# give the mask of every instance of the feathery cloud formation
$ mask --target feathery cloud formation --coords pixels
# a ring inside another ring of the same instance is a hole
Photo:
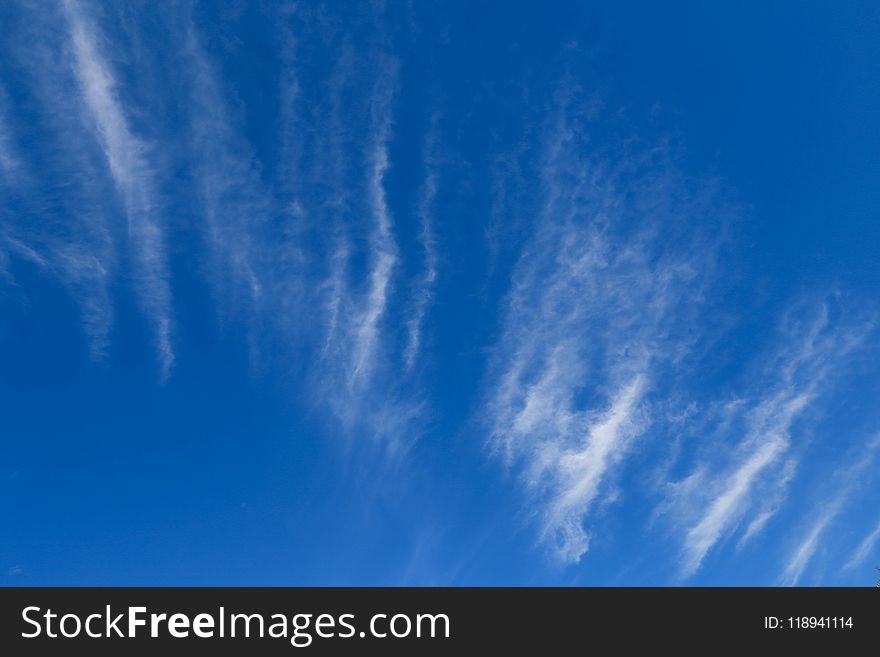
[[[564,100],[546,129],[539,187],[540,203],[533,234],[514,269],[512,287],[504,311],[503,332],[495,354],[487,416],[492,448],[519,471],[528,494],[535,502],[534,514],[542,540],[562,563],[576,563],[589,548],[589,531],[584,524],[595,507],[614,498],[613,479],[651,423],[650,395],[656,384],[656,374],[685,355],[692,341],[685,326],[699,304],[712,271],[707,259],[696,254],[713,252],[709,242],[693,235],[676,244],[662,233],[677,234],[676,224],[697,208],[672,176],[665,175],[663,154],[638,155],[603,152],[589,141],[589,114],[579,110],[576,101]]]
[[[114,182],[123,201],[128,219],[128,235],[132,246],[138,294],[145,314],[149,317],[155,336],[162,378],[167,378],[173,364],[171,292],[166,260],[164,231],[155,215],[150,167],[145,155],[146,145],[130,131],[123,110],[116,97],[116,83],[109,68],[99,52],[96,33],[74,0],[68,0],[63,4],[70,28],[75,76],[79,83],[85,107],[92,119]]]
[[[745,530],[740,539],[740,549],[760,532],[782,505],[785,491],[795,473],[796,465],[806,441],[805,437],[794,445],[796,427],[832,388],[846,356],[860,344],[870,324],[860,323],[852,326],[831,320],[828,300],[815,309],[795,307],[783,323],[775,353],[765,357],[766,366],[759,368],[753,389],[733,403],[723,403],[717,432],[689,477],[670,486],[670,503],[674,508],[673,515],[683,532],[681,575],[688,578],[698,570],[709,552],[720,542],[745,523]],[[813,538],[817,539],[824,526],[820,521]]]

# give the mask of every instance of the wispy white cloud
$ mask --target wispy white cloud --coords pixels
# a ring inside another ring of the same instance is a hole
[[[64,6],[70,29],[73,70],[79,84],[85,108],[91,117],[114,182],[124,203],[128,219],[128,235],[131,242],[140,302],[152,325],[156,341],[162,378],[167,377],[173,364],[171,293],[163,230],[155,215],[150,167],[146,158],[147,145],[130,131],[117,91],[117,85],[110,68],[102,56],[98,44],[100,35],[76,2],[67,0]]]
[[[306,199],[306,212],[319,219],[324,229],[317,235],[328,251],[318,271],[319,280],[314,288],[321,311],[319,357],[313,369],[317,401],[329,409],[340,422],[346,434],[364,433],[376,439],[391,454],[401,455],[418,435],[414,428],[423,407],[412,392],[400,390],[400,352],[404,350],[393,327],[399,316],[392,304],[399,290],[400,258],[393,215],[386,193],[390,146],[393,136],[393,107],[397,89],[397,62],[387,55],[368,50],[361,56],[371,63],[371,83],[368,91],[352,86],[361,59],[351,45],[344,42],[327,83],[325,104],[314,111],[319,127],[308,179],[315,181],[312,198]]]
[[[795,459],[789,459],[783,467],[777,479],[772,483],[771,490],[764,495],[759,502],[760,508],[754,517],[748,524],[737,544],[737,549],[742,550],[750,541],[761,533],[768,523],[780,510],[788,494],[789,486],[797,473],[797,464]]]
[[[340,323],[348,324],[352,312],[349,285],[350,263],[353,252],[350,221],[352,186],[346,178],[347,166],[346,148],[348,136],[344,127],[343,94],[352,77],[354,56],[350,46],[343,43],[328,82],[326,115],[318,118],[324,128],[318,132],[316,152],[312,162],[315,184],[321,191],[315,214],[325,219],[329,227],[329,244],[328,271],[323,273],[324,279],[318,288],[324,319],[321,359],[325,361],[342,357],[344,339]]]
[[[269,286],[274,284],[271,274],[275,265],[283,266],[280,256],[290,244],[280,235],[269,236],[267,229],[268,222],[276,208],[273,194],[261,180],[261,166],[230,107],[230,93],[222,87],[214,62],[206,51],[192,17],[183,12],[180,20],[183,33],[183,74],[189,93],[188,104],[191,140],[187,153],[196,181],[197,213],[206,250],[203,264],[216,301],[219,315],[223,318],[235,315],[246,321],[248,330],[257,330],[253,324],[263,318],[262,302]],[[283,280],[286,284],[297,280],[295,274]],[[270,291],[286,294],[290,289]]]
[[[779,583],[785,586],[793,586],[798,583],[808,563],[812,558],[819,544],[821,538],[830,523],[839,512],[839,508],[832,508],[822,514],[810,528],[807,534],[792,554]]]
[[[809,395],[802,391],[797,391],[792,394],[779,395],[761,404],[749,419],[749,432],[743,443],[736,451],[738,456],[726,473],[718,481],[705,481],[704,485],[717,490],[694,525],[689,528],[684,539],[684,555],[681,574],[688,576],[696,572],[708,552],[741,518],[752,498],[752,493],[761,477],[778,463],[789,447],[789,436],[792,424],[808,403]],[[753,536],[770,518],[770,510],[763,510],[760,516],[760,523],[751,528]]]
[[[563,564],[577,562],[588,549],[590,534],[585,522],[596,507],[615,499],[613,481],[634,445],[653,421],[649,398],[657,374],[688,351],[691,337],[683,330],[699,303],[712,270],[695,254],[712,252],[709,243],[695,247],[697,236],[684,237],[677,247],[656,231],[663,223],[674,233],[674,212],[657,200],[675,198],[676,211],[689,212],[688,204],[674,179],[657,173],[652,164],[627,156],[623,162],[588,147],[588,124],[564,102],[547,131],[540,176],[541,206],[533,232],[513,273],[513,285],[504,310],[503,334],[495,350],[486,420],[491,430],[490,447],[521,474],[543,542]],[[651,208],[651,212],[639,217],[636,207]]]
[[[845,566],[845,570],[851,570],[863,565],[874,549],[880,539],[880,519],[875,527],[871,532],[870,531],[855,549]]]
[[[615,393],[609,408],[588,427],[583,443],[562,454],[554,455],[551,500],[542,520],[544,538],[556,546],[558,554],[565,563],[577,561],[588,548],[588,535],[583,526],[583,517],[591,508],[610,469],[624,457],[629,447],[628,443],[643,428],[640,416],[640,409],[645,389],[645,381],[641,376],[637,376]]]
[[[13,155],[9,146],[9,140],[4,128],[1,124],[0,127],[0,173],[2,173],[4,182],[10,179],[13,173],[18,167],[18,161]],[[0,122],[2,122],[2,117],[0,117]]]
[[[71,229],[82,228],[82,234],[70,239],[66,236],[34,234],[17,226],[8,226],[0,231],[0,273],[10,284],[15,282],[8,269],[9,261],[13,257],[36,267],[44,275],[61,283],[75,298],[80,308],[84,331],[89,340],[89,349],[92,357],[99,360],[106,356],[113,315],[112,304],[109,293],[109,285],[114,257],[109,244],[109,237],[90,221],[86,221],[84,226],[73,220]],[[99,234],[90,236],[89,231]]]
[[[14,179],[21,166],[21,162],[19,157],[13,144],[13,140],[9,129],[9,120],[6,114],[6,109],[8,102],[4,90],[0,87],[0,183],[5,184],[10,184]]]
[[[297,323],[289,321],[306,303],[304,276],[314,256],[304,245],[308,239],[314,212],[305,199],[310,188],[304,174],[308,132],[304,118],[308,106],[304,99],[300,76],[303,65],[300,60],[300,34],[309,32],[312,28],[307,16],[302,16],[304,5],[296,3],[282,3],[277,7],[276,34],[282,69],[279,86],[280,142],[277,166],[277,188],[276,192],[278,207],[272,214],[284,218],[275,238],[278,256],[272,267],[273,295],[280,300],[278,315],[286,318],[282,324],[288,329]]]
[[[207,278],[220,322],[244,324],[254,365],[266,340],[277,340],[297,351],[314,338],[320,347],[302,367],[310,372],[314,402],[336,414],[348,431],[382,436],[388,446],[410,444],[416,433],[411,427],[423,408],[411,376],[404,391],[399,383],[418,356],[425,312],[437,271],[430,212],[438,178],[429,171],[419,208],[426,269],[419,281],[406,280],[401,270],[394,215],[387,193],[398,76],[391,45],[371,10],[340,16],[328,7],[279,7],[278,46],[282,67],[278,81],[279,123],[283,129],[278,149],[261,161],[247,134],[248,111],[226,79],[225,60],[215,55],[216,33],[200,29],[197,8],[187,2],[171,7],[166,22],[169,58],[142,45],[139,29],[126,13],[70,0],[44,13],[24,12],[23,23],[34,26],[35,48],[18,51],[44,110],[38,130],[53,174],[32,182],[42,188],[22,190],[18,201],[42,221],[9,220],[0,225],[0,268],[9,282],[19,261],[61,281],[78,299],[95,356],[107,350],[114,309],[108,290],[125,288],[114,282],[130,271],[138,304],[152,326],[164,378],[174,363],[172,297],[166,233],[180,228],[187,249],[191,233],[203,238],[192,250],[194,265]],[[314,103],[302,104],[298,62],[332,46],[341,55],[328,80],[305,80]],[[174,118],[151,113],[167,109],[164,97],[148,107],[150,75],[166,75],[163,90],[173,94]],[[1,121],[5,175],[16,165],[15,134]],[[372,36],[354,45],[349,20],[368,25]],[[111,24],[126,36],[111,35]],[[33,169],[42,167],[37,150]]]
[[[26,121],[21,118],[22,107],[0,92],[4,157],[0,233],[0,256],[5,282],[15,285],[18,268],[10,269],[13,260],[37,267],[41,274],[60,283],[78,303],[92,358],[101,359],[106,355],[114,312],[108,288],[118,260],[113,230],[109,223],[108,190],[103,182],[110,167],[93,137],[95,124],[89,112],[71,111],[71,99],[82,95],[71,66],[69,34],[57,25],[67,26],[61,8],[24,8],[18,29],[4,44],[4,55],[10,64],[18,68],[34,102]],[[25,289],[17,288],[16,295],[28,295]]]
[[[94,358],[104,357],[112,314],[108,288],[109,272],[105,264],[89,244],[72,241],[57,241],[51,244],[44,244],[35,248],[6,233],[0,239],[0,249],[4,248],[21,259],[38,267],[43,273],[60,281],[75,294],[81,306],[85,332],[91,339],[91,353]]]
[[[706,442],[705,456],[692,468],[698,483],[684,489],[672,483],[666,502],[671,505],[673,522],[683,531],[680,574],[687,578],[697,572],[709,552],[720,542],[745,526],[737,545],[740,549],[760,533],[784,504],[786,491],[796,471],[803,444],[793,445],[797,423],[807,417],[820,404],[849,353],[860,343],[869,325],[864,322],[852,325],[831,321],[829,314],[830,300],[810,308],[799,305],[792,309],[781,325],[775,352],[764,358],[766,365],[759,370],[751,390],[735,404],[724,403],[713,439]],[[812,540],[819,540],[824,526],[821,517]],[[809,554],[810,540],[806,540],[804,555]]]
[[[420,226],[420,242],[424,255],[424,269],[416,286],[406,324],[407,328],[407,342],[404,352],[404,362],[407,370],[411,370],[415,363],[421,347],[423,324],[438,276],[438,257],[434,234],[433,207],[439,187],[439,175],[436,150],[436,145],[439,116],[435,114],[432,120],[432,125],[424,147],[425,176],[420,193],[417,210]]]
[[[374,223],[370,240],[370,256],[372,260],[368,277],[368,290],[364,306],[355,318],[355,342],[350,385],[354,385],[358,380],[369,379],[374,366],[380,323],[385,314],[392,277],[398,262],[398,251],[392,228],[392,221],[384,187],[386,174],[389,166],[388,147],[392,116],[390,107],[394,93],[393,87],[394,71],[390,69],[378,82],[371,108],[372,128],[369,162],[369,176],[367,192],[370,210]]]
[[[805,535],[791,552],[779,580],[780,585],[793,586],[798,584],[817,550],[828,527],[843,513],[862,483],[864,473],[872,467],[876,453],[880,447],[880,436],[874,436],[863,448],[858,450],[854,457],[850,456],[850,463],[834,472],[830,478],[835,489],[828,498],[822,499],[818,507],[824,509],[819,516],[809,527]]]

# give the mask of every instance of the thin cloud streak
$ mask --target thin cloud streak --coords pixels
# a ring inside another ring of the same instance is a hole
[[[369,91],[356,100],[366,105],[364,124],[349,116],[342,97],[352,92],[350,85],[358,57],[344,42],[329,80],[325,116],[316,116],[324,129],[318,132],[313,175],[320,191],[305,211],[325,219],[326,267],[316,288],[322,317],[319,356],[313,371],[320,405],[327,407],[341,424],[346,435],[365,431],[392,456],[400,457],[418,436],[417,424],[423,407],[412,389],[405,394],[398,388],[400,356],[394,352],[399,347],[390,324],[395,317],[392,302],[401,286],[394,279],[400,272],[400,254],[394,230],[394,219],[385,188],[390,165],[389,150],[393,135],[393,106],[397,89],[397,62],[386,55],[373,53],[375,76]],[[350,151],[364,155],[362,160],[350,155]],[[364,135],[354,130],[363,125]],[[352,190],[363,190],[360,196]]]
[[[212,62],[203,47],[191,16],[184,20],[184,60],[189,65],[185,73],[190,95],[191,162],[197,185],[198,212],[201,220],[202,235],[207,247],[207,274],[222,318],[237,313],[248,321],[256,321],[269,279],[266,271],[272,270],[262,260],[277,255],[278,244],[263,241],[265,223],[273,209],[274,198],[260,181],[259,165],[248,142],[239,133],[230,114],[225,95]],[[248,329],[255,330],[249,323]]]
[[[798,583],[807,565],[812,558],[819,544],[821,538],[830,523],[839,514],[839,508],[833,508],[820,516],[791,556],[779,583],[784,586],[794,586]]]
[[[145,155],[146,145],[131,133],[116,93],[117,84],[110,70],[98,51],[94,29],[73,0],[68,0],[64,5],[70,28],[74,72],[79,83],[86,109],[91,116],[114,182],[124,203],[128,220],[128,235],[132,245],[138,294],[142,308],[151,322],[159,355],[161,378],[166,379],[174,363],[174,353],[172,342],[171,294],[162,228],[154,216],[151,174]]]
[[[437,117],[435,114],[430,134],[426,140],[424,160],[426,172],[419,199],[417,213],[420,224],[420,242],[424,255],[424,270],[417,284],[413,297],[412,305],[407,322],[407,342],[404,352],[404,363],[407,371],[412,369],[418,357],[421,346],[423,325],[433,294],[433,289],[437,281],[439,260],[436,247],[433,222],[433,207],[439,186],[439,174],[437,167],[435,150],[436,146]]]
[[[352,76],[353,54],[347,44],[343,44],[340,55],[335,64],[329,81],[327,118],[322,123],[324,129],[319,132],[314,162],[316,186],[320,181],[330,185],[315,212],[317,216],[327,217],[330,228],[330,254],[328,260],[330,267],[325,279],[319,287],[320,302],[326,315],[321,361],[325,362],[331,358],[338,358],[344,339],[341,333],[340,322],[348,323],[351,303],[348,279],[352,248],[348,213],[351,205],[351,192],[346,178],[347,160],[345,155],[346,135],[344,124],[342,95]]]
[[[863,565],[874,549],[880,539],[880,520],[878,520],[876,527],[862,540],[853,552],[850,558],[844,567],[845,570],[852,570]]]
[[[687,578],[694,575],[714,548],[744,524],[745,529],[736,546],[741,549],[764,529],[785,503],[785,492],[797,469],[802,445],[795,441],[797,423],[819,408],[846,356],[860,344],[869,327],[868,323],[852,326],[841,326],[831,321],[827,299],[815,309],[796,308],[782,322],[779,346],[758,378],[763,383],[734,405],[726,404],[720,420],[715,446],[704,459],[693,467],[693,482],[670,485],[673,521],[683,529],[680,577]],[[804,558],[810,554],[811,539],[817,542],[824,530],[821,518],[805,541]],[[796,318],[795,313],[806,313],[808,319]],[[740,426],[744,432],[741,438],[734,437]]]
[[[762,508],[748,525],[737,545],[737,551],[745,548],[753,538],[757,537],[764,529],[772,518],[779,512],[787,496],[789,486],[796,474],[797,470],[796,461],[790,458],[786,463],[779,478],[773,485],[773,490],[764,500]]]
[[[5,111],[7,104],[5,91],[0,87],[0,183],[7,185],[13,184],[21,166],[20,159],[13,146],[13,140],[8,128],[9,122]]]
[[[706,555],[711,549],[741,516],[757,480],[779,460],[789,447],[789,433],[793,422],[808,404],[810,397],[805,392],[791,396],[781,396],[766,403],[753,415],[750,431],[744,442],[746,455],[725,477],[717,495],[710,503],[695,525],[688,530],[684,540],[684,560],[682,566],[682,576],[688,577],[697,571]],[[753,536],[770,518],[770,510],[762,512],[760,525],[751,527]]]
[[[863,475],[873,464],[875,455],[880,447],[880,436],[876,436],[852,459],[850,464],[834,473],[832,480],[837,484],[838,489],[831,498],[822,500],[821,505],[825,509],[790,555],[778,583],[784,586],[796,586],[800,581],[807,567],[813,558],[827,529],[844,511],[862,482]]]
[[[359,380],[368,379],[373,371],[379,334],[379,325],[386,311],[390,286],[393,273],[398,261],[397,247],[392,230],[392,221],[384,187],[385,177],[389,166],[388,153],[388,143],[391,127],[391,104],[393,100],[393,87],[382,88],[385,84],[379,83],[372,106],[373,135],[369,161],[370,171],[367,191],[369,206],[374,225],[370,242],[372,263],[368,278],[368,289],[365,307],[354,320],[356,329],[353,362],[349,385],[355,385]],[[388,71],[386,79],[393,79],[394,71]]]

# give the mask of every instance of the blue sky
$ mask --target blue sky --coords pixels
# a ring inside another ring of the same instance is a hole
[[[880,10],[869,3],[511,3],[89,3],[5,2],[0,43],[0,581],[8,585],[346,585],[872,584],[880,556],[880,356],[879,352],[880,212]]]

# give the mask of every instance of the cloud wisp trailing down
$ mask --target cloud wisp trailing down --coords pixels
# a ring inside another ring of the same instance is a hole
[[[605,152],[589,143],[589,123],[570,101],[563,102],[545,131],[537,194],[541,196],[533,234],[514,269],[512,288],[505,305],[501,339],[495,349],[486,417],[493,449],[522,479],[542,541],[562,564],[576,563],[589,548],[590,532],[586,525],[592,511],[615,498],[614,480],[653,419],[650,399],[657,373],[684,356],[692,339],[683,328],[699,304],[712,269],[697,253],[711,253],[711,247],[694,236],[676,245],[663,237],[661,228],[675,233],[676,222],[695,209],[672,175],[663,175],[666,163],[661,153],[643,156]]]
[[[124,205],[128,220],[127,231],[131,245],[138,296],[144,312],[150,320],[155,338],[162,378],[167,378],[174,362],[171,296],[164,231],[156,214],[149,163],[146,157],[147,145],[131,132],[116,91],[117,85],[112,72],[99,50],[96,29],[74,0],[64,2],[65,13],[69,22],[73,57],[73,69],[80,88],[84,108],[91,117],[96,135],[100,142],[113,180]]]
[[[801,580],[807,567],[813,558],[827,530],[838,517],[843,513],[857,491],[864,483],[865,473],[873,468],[876,454],[880,448],[880,436],[876,436],[852,458],[847,465],[838,469],[831,477],[831,482],[835,490],[829,495],[824,497],[816,504],[816,508],[821,509],[818,517],[809,527],[803,537],[792,550],[778,582],[784,586],[796,586]],[[866,555],[871,543],[864,543],[856,549],[855,557],[864,545],[868,546],[865,550]],[[851,563],[858,563],[851,559],[847,566]]]
[[[229,105],[230,92],[223,89],[215,64],[207,53],[192,16],[185,14],[181,21],[182,61],[186,63],[183,76],[189,95],[187,99],[189,144],[183,156],[194,178],[196,203],[193,209],[205,248],[202,267],[215,298],[218,314],[223,319],[234,316],[245,322],[248,332],[256,331],[264,313],[276,313],[276,307],[261,307],[268,288],[272,291],[274,262],[287,244],[284,240],[268,235],[268,222],[275,211],[276,200],[272,190],[263,185],[260,175],[260,166]],[[250,340],[252,349],[255,342],[252,334]]]
[[[407,341],[403,356],[405,367],[407,371],[412,369],[418,357],[422,344],[423,327],[428,309],[438,277],[438,257],[435,234],[433,212],[439,185],[439,167],[437,151],[437,140],[439,116],[435,114],[432,118],[432,125],[424,146],[424,163],[425,171],[418,202],[417,211],[419,222],[419,242],[424,255],[424,267],[416,286],[406,322],[407,332]]]
[[[824,396],[834,387],[835,379],[846,356],[857,347],[865,335],[868,325],[848,326],[831,320],[827,301],[816,308],[791,312],[783,323],[775,353],[764,359],[766,365],[758,369],[755,385],[733,403],[724,402],[717,416],[717,429],[704,443],[701,456],[686,479],[669,484],[667,503],[672,509],[672,519],[682,533],[681,576],[686,578],[697,572],[712,548],[744,526],[738,545],[740,549],[761,532],[784,503],[785,492],[795,473],[802,450],[807,447],[806,431],[798,431],[798,424],[820,408]],[[825,525],[820,518],[812,540],[817,540]]]
[[[750,413],[747,422],[750,426],[743,444],[736,450],[741,456],[720,479],[709,482],[701,481],[700,490],[717,489],[717,494],[709,502],[704,511],[687,531],[684,540],[684,556],[682,566],[682,574],[687,577],[697,571],[709,550],[735,525],[751,502],[753,490],[765,474],[777,467],[782,468],[782,458],[789,448],[789,433],[793,422],[806,407],[810,397],[805,393],[799,391],[792,395],[780,395],[761,403],[759,407]],[[767,510],[758,516],[759,524],[754,525],[748,534],[753,536],[769,518]],[[777,482],[784,482],[785,478],[774,473],[769,476]]]
[[[395,284],[395,276],[399,271],[399,250],[394,230],[394,219],[385,188],[389,165],[389,146],[393,133],[393,109],[397,80],[397,62],[386,56],[379,56],[376,80],[369,95],[368,132],[364,145],[365,163],[364,198],[350,198],[347,190],[338,189],[330,195],[337,200],[327,209],[337,217],[331,237],[330,269],[322,286],[327,320],[322,341],[321,359],[315,373],[333,412],[347,430],[366,428],[392,454],[401,455],[413,439],[413,423],[420,413],[420,403],[400,396],[396,381],[398,340],[388,331],[392,300],[401,290]],[[358,254],[354,246],[361,237],[368,247],[364,255],[365,267],[360,275],[352,262]],[[362,206],[369,221],[362,227],[350,220],[351,211]],[[349,167],[342,162],[332,162],[329,167],[342,178]],[[344,83],[347,66],[343,61],[338,71],[337,86]],[[335,106],[331,108],[331,120],[341,108]],[[337,147],[337,157],[343,157]],[[335,141],[343,137],[337,133]]]
[[[864,564],[875,548],[880,540],[880,520],[877,525],[870,531],[858,545],[852,553],[844,568],[846,570],[852,570]]]
[[[96,139],[98,126],[86,104],[72,51],[70,24],[61,6],[42,11],[24,11],[19,15],[13,38],[3,42],[4,63],[33,100],[29,113],[4,90],[0,95],[0,111],[3,115],[3,128],[5,172],[0,189],[3,198],[0,231],[0,259],[7,282],[17,286],[22,271],[14,262],[36,268],[45,279],[59,283],[78,304],[91,358],[101,361],[107,354],[114,313],[109,287],[120,268],[119,235],[125,233],[127,221],[117,222],[121,195],[109,177],[109,164],[103,144]],[[25,288],[18,288],[16,295],[26,294]]]
[[[9,121],[6,114],[6,108],[8,103],[5,91],[0,86],[0,185],[7,185],[14,181],[16,174],[21,166],[20,159],[16,153],[8,129]]]
[[[369,380],[374,369],[379,339],[380,324],[386,313],[393,273],[398,263],[398,251],[393,232],[392,220],[384,186],[389,163],[388,148],[392,120],[391,107],[394,98],[393,85],[395,64],[386,65],[387,73],[378,80],[371,107],[372,136],[369,151],[369,177],[367,189],[368,204],[373,223],[370,239],[370,260],[367,291],[363,305],[354,318],[354,340],[353,359],[349,381],[349,387],[360,385],[360,381]]]
[[[203,267],[222,320],[233,316],[245,324],[253,358],[270,331],[300,356],[304,344],[316,345],[301,367],[309,380],[304,392],[313,406],[327,411],[338,420],[345,434],[364,433],[375,437],[391,451],[411,440],[409,426],[420,405],[398,391],[398,362],[404,349],[393,327],[400,320],[404,282],[400,280],[400,249],[395,232],[396,217],[387,194],[399,77],[397,63],[380,28],[354,46],[347,21],[370,23],[371,14],[343,18],[327,8],[301,6],[280,11],[276,38],[282,42],[277,98],[282,137],[274,166],[259,158],[246,135],[248,117],[223,79],[222,42],[200,34],[197,7],[182,9],[177,27],[185,67],[179,77],[188,96],[189,140],[180,160],[193,175],[198,203],[193,209],[206,254]],[[298,67],[330,44],[338,53],[322,70],[327,76],[301,79]],[[311,105],[299,102],[310,93]]]
[[[307,239],[309,247],[273,241],[264,245],[277,288],[298,288],[298,306],[286,304],[276,313],[285,316],[284,329],[300,338],[314,341],[315,349],[308,370],[308,394],[315,408],[329,411],[344,435],[364,434],[389,453],[402,454],[418,433],[413,427],[422,405],[412,387],[404,394],[399,383],[417,358],[399,329],[414,317],[409,309],[420,303],[424,314],[429,299],[420,299],[418,290],[409,298],[411,283],[401,265],[398,222],[408,220],[388,199],[388,177],[393,173],[392,150],[395,137],[395,106],[399,99],[399,64],[383,27],[373,26],[373,14],[351,16],[342,22],[369,23],[368,38],[356,44],[349,30],[338,28],[336,13],[304,7],[297,9],[298,33],[295,52],[287,45],[285,67],[310,58],[316,49],[332,48],[336,56],[322,67],[323,78],[301,82],[286,68],[282,75],[282,98],[289,99],[311,92],[314,101],[309,107],[289,107],[284,111],[286,140],[283,149],[283,193],[290,197],[290,219],[297,221],[296,240]],[[285,264],[284,250],[300,249],[295,269]]]

